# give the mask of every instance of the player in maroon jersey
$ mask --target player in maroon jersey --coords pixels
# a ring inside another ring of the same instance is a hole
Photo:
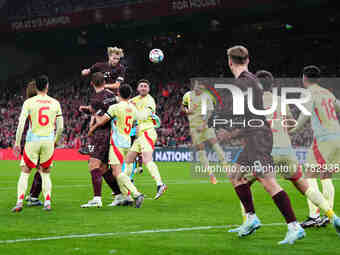
[[[103,72],[105,79],[105,88],[112,90],[117,96],[118,94],[120,84],[124,81],[126,71],[124,66],[120,63],[120,59],[124,56],[123,50],[117,47],[108,47],[107,51],[108,55],[108,62],[99,62],[94,64],[94,65],[87,69],[82,70],[81,74],[84,76],[98,72]]]
[[[91,66],[90,68],[84,69],[80,72],[82,76],[87,76],[94,73],[99,72],[103,73],[105,78],[105,88],[110,89],[115,95],[119,95],[119,88],[120,84],[124,81],[125,77],[126,70],[124,66],[120,62],[121,58],[124,57],[123,50],[117,47],[107,47],[108,62],[98,62]],[[80,148],[78,153],[84,154],[88,154],[88,148]]]
[[[271,154],[273,143],[273,139],[272,132],[265,116],[253,113],[248,105],[248,97],[252,96],[253,107],[256,109],[264,109],[263,104],[263,90],[261,85],[254,74],[248,71],[249,57],[248,50],[242,46],[234,46],[228,50],[228,65],[235,78],[234,84],[244,93],[244,108],[245,110],[243,115],[234,115],[230,109],[224,108],[223,113],[230,117],[237,127],[236,129],[230,132],[222,128],[217,136],[221,139],[239,137],[245,139],[245,145],[243,150],[239,156],[237,162],[234,166],[233,171],[229,171],[229,176],[234,189],[245,209],[247,218],[245,222],[240,227],[238,234],[240,237],[249,235],[255,232],[255,230],[261,227],[261,223],[255,212],[250,186],[245,178],[247,173],[253,174],[271,196],[275,204],[287,222],[288,230],[286,238],[278,244],[294,243],[295,241],[304,237],[305,233],[297,221],[288,196],[278,183],[272,170],[273,162]],[[252,88],[253,93],[248,93],[248,88]],[[260,121],[264,125],[258,125]],[[239,98],[232,98],[233,101]],[[252,121],[252,125],[248,124]]]
[[[102,185],[102,175],[115,194],[115,202],[109,205],[113,206],[125,203],[125,198],[121,193],[117,181],[112,175],[111,171],[108,171],[108,161],[110,129],[111,129],[110,122],[95,131],[95,135],[90,137],[89,146],[89,153],[90,157],[89,162],[89,167],[92,178],[92,181],[94,193],[94,198],[81,206],[82,208],[95,207],[102,207],[101,193]],[[90,126],[95,125],[95,116],[97,115],[101,116],[106,112],[110,105],[117,103],[116,95],[115,97],[112,92],[104,87],[105,81],[104,74],[100,72],[97,72],[92,75],[91,83],[95,90],[95,94],[91,97],[89,106],[80,106],[80,111],[93,113],[92,114]]]

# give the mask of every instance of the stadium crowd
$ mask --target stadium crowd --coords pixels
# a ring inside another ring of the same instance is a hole
[[[162,121],[162,125],[158,130],[159,137],[156,146],[173,146],[178,147],[191,145],[188,122],[185,116],[181,111],[181,101],[185,92],[190,89],[190,77],[232,77],[226,66],[225,53],[225,45],[205,45],[206,41],[189,42],[181,39],[178,35],[174,39],[145,41],[142,45],[131,45],[124,47],[127,57],[122,61],[127,68],[127,74],[126,81],[134,87],[140,78],[146,78],[152,82],[151,95],[155,97],[157,104],[157,111]],[[88,126],[89,116],[83,115],[78,111],[80,105],[87,104],[93,89],[89,86],[89,80],[80,76],[80,70],[87,67],[99,60],[105,61],[105,57],[89,56],[70,57],[66,63],[63,58],[55,56],[47,58],[46,67],[46,73],[50,76],[51,86],[49,94],[59,100],[62,106],[65,120],[65,129],[61,146],[68,148],[78,148],[86,144],[86,137]],[[24,89],[28,80],[33,77],[29,74],[20,77],[16,77],[1,86],[0,114],[0,148],[11,147],[15,139],[15,131],[19,114],[24,97]],[[253,50],[255,59],[259,59],[258,62],[251,62],[250,70],[266,69],[272,71],[275,76],[287,77],[295,75],[297,77],[304,63],[313,63],[319,65],[324,72],[326,70],[334,76],[338,73],[337,63],[331,62],[332,70],[322,57],[318,58],[320,52],[327,55],[327,45],[315,52],[316,58],[308,57],[307,61],[303,59],[293,63],[286,56],[279,52],[279,46],[264,44],[260,39],[252,48],[262,47],[264,51],[271,49],[273,54],[266,54],[267,58],[274,55],[281,56],[271,61],[263,56],[260,52]],[[310,146],[312,142],[312,129],[305,129],[302,133],[295,134],[292,140],[293,146]],[[165,60],[160,64],[154,64],[146,60],[150,48],[162,48],[165,54]],[[296,109],[292,109],[293,114],[296,118],[298,114]],[[237,145],[239,141],[232,141],[229,145]],[[299,85],[298,77],[294,85]],[[288,86],[288,84],[276,84],[280,86]],[[285,50],[281,43],[281,50]],[[7,83],[12,85],[10,87],[6,86]]]

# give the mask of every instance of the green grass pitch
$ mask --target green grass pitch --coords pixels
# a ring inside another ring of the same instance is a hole
[[[9,212],[16,202],[16,185],[19,174],[18,161],[0,161],[0,251],[0,255],[21,254],[45,255],[64,254],[124,254],[145,254],[149,255],[164,254],[231,254],[235,255],[256,254],[340,254],[340,240],[332,226],[319,229],[308,229],[306,238],[288,246],[278,246],[277,242],[284,238],[287,228],[282,217],[269,196],[258,183],[253,188],[256,211],[264,226],[251,236],[240,239],[234,234],[227,232],[227,226],[241,223],[239,203],[230,183],[220,177],[218,185],[211,185],[207,179],[199,179],[191,177],[189,163],[158,163],[163,180],[170,189],[157,201],[151,200],[156,190],[155,183],[146,171],[135,178],[138,189],[145,194],[147,198],[141,209],[122,207],[111,208],[105,206],[112,201],[110,190],[103,181],[103,208],[80,209],[80,205],[92,198],[92,188],[86,162],[56,162],[52,174],[53,187],[51,212],[45,212],[40,208],[26,208],[20,213]],[[279,180],[290,196],[299,221],[304,220],[308,212],[306,201],[302,195],[297,192],[288,181]],[[340,185],[335,179],[336,193],[335,209],[339,208],[337,201]],[[7,244],[6,240],[15,240]]]

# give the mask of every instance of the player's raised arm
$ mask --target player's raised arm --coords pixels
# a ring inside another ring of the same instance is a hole
[[[88,114],[92,113],[93,111],[92,107],[90,105],[88,106],[80,106],[79,109],[80,112]]]
[[[88,136],[91,136],[97,128],[104,125],[109,121],[115,117],[115,105],[111,105],[106,113],[102,116],[96,116],[96,124],[90,127],[90,129],[88,133]]]
[[[100,63],[96,63],[90,67],[86,69],[84,69],[81,71],[81,75],[83,76],[87,76],[89,75],[100,71]]]
[[[22,108],[19,119],[19,121],[16,133],[16,139],[15,143],[14,152],[16,155],[17,156],[19,156],[20,152],[20,147],[22,136],[23,133],[26,120],[29,114],[28,103],[29,102],[25,101]]]
[[[105,84],[104,88],[105,87],[107,89],[116,89],[120,87],[121,83],[123,83],[124,79],[123,77],[119,77],[115,80],[117,81],[114,83]]]

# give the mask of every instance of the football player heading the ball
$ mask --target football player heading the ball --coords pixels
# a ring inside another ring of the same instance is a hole
[[[125,75],[126,71],[124,66],[120,63],[120,59],[124,56],[123,49],[116,47],[108,47],[107,50],[108,58],[108,62],[99,62],[95,64],[89,68],[81,71],[82,76],[86,76],[98,72],[102,72],[105,77],[105,88],[110,89],[114,91],[117,96],[118,92],[118,89],[120,85],[124,80]]]

